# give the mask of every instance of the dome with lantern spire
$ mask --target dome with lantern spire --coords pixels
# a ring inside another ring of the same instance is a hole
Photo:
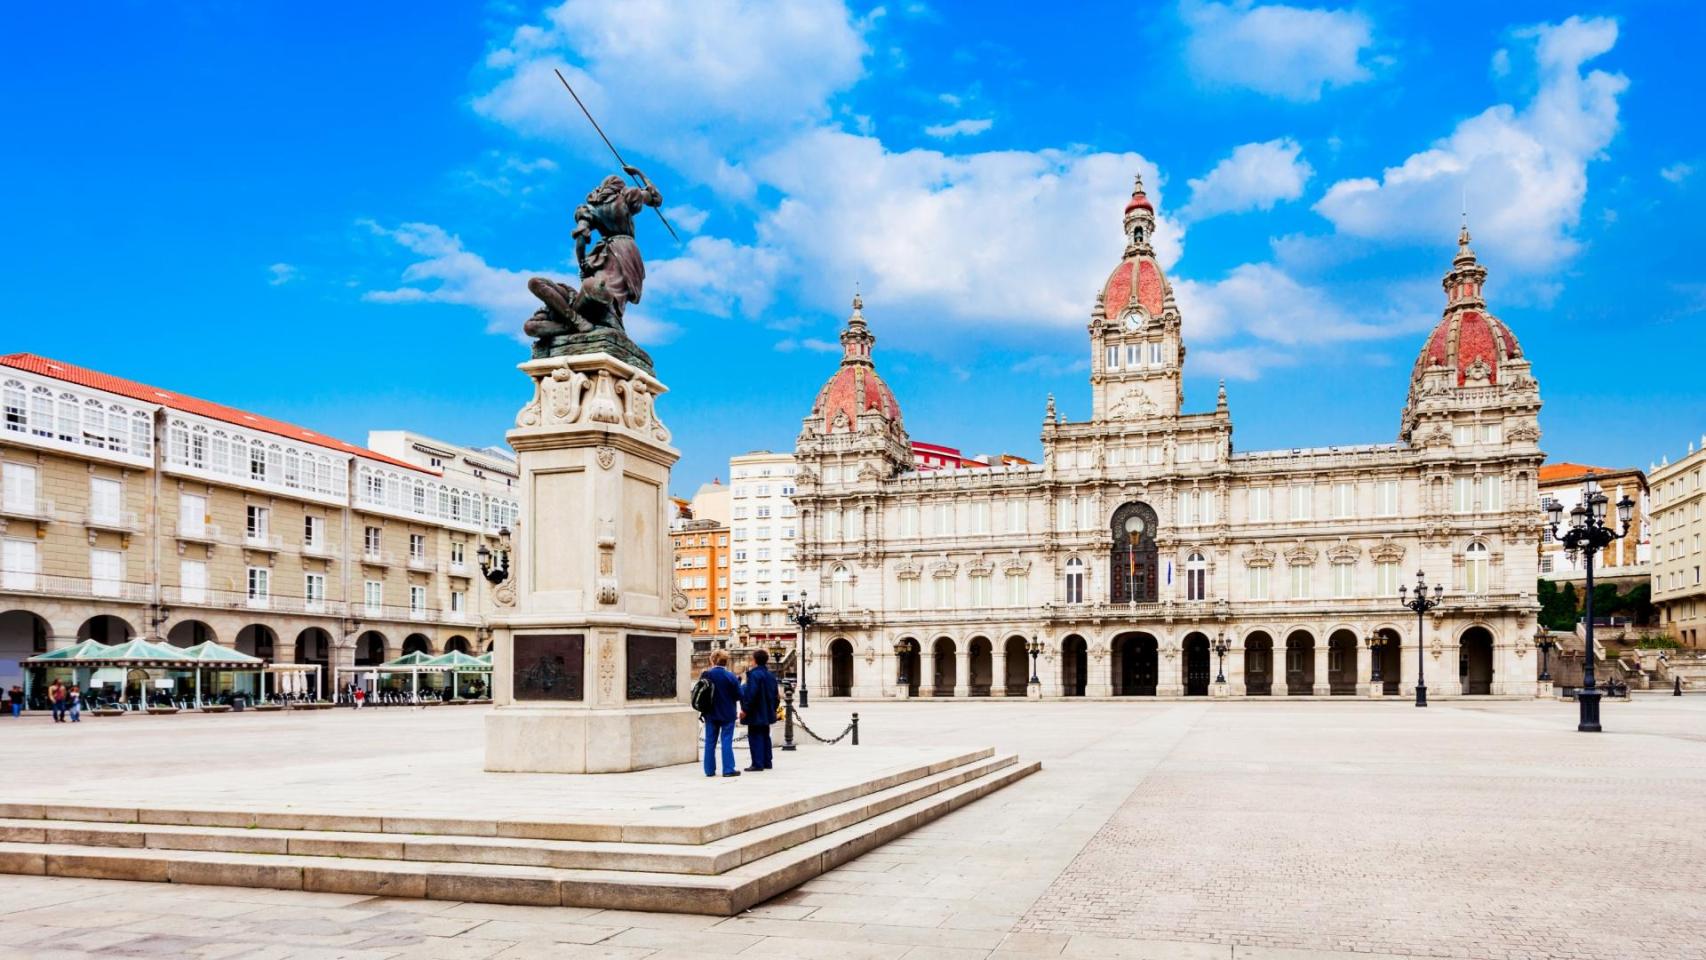
[[[1456,375],[1451,380],[1456,387],[1474,383],[1498,384],[1502,365],[1523,356],[1516,336],[1504,323],[1488,312],[1483,297],[1483,287],[1487,273],[1470,246],[1470,236],[1466,223],[1459,232],[1457,255],[1442,282],[1448,301],[1442,318],[1430,334],[1417,361],[1412,380],[1414,388],[1429,370],[1443,369]]]
[[[1168,295],[1168,284],[1155,259],[1152,244],[1155,221],[1155,210],[1145,191],[1140,174],[1135,180],[1133,191],[1123,213],[1123,225],[1128,242],[1124,257],[1109,275],[1102,292],[1102,305],[1107,317],[1120,317],[1138,306],[1152,318],[1161,317]]]
[[[899,429],[902,420],[900,407],[891,390],[875,370],[871,354],[875,339],[862,314],[862,296],[855,294],[852,304],[853,310],[840,337],[844,352],[840,365],[818,393],[811,415],[819,432],[826,434],[858,431],[861,416],[876,413],[887,424]]]

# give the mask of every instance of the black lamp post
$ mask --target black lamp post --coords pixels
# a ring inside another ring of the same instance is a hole
[[[1044,648],[1037,635],[1033,634],[1031,641],[1027,645],[1026,649],[1032,659],[1032,669],[1029,684],[1041,686],[1037,670],[1037,661]]]
[[[1570,526],[1560,534],[1563,511],[1562,504],[1554,499],[1547,507],[1551,531],[1564,545],[1572,564],[1579,552],[1585,559],[1585,578],[1584,614],[1586,647],[1583,665],[1583,686],[1577,693],[1579,708],[1578,732],[1600,732],[1599,699],[1602,694],[1595,686],[1594,665],[1593,574],[1594,554],[1628,534],[1634,503],[1626,494],[1616,503],[1618,530],[1605,525],[1608,496],[1601,492],[1591,470],[1585,477],[1581,502],[1570,513]]]
[[[1372,687],[1382,688],[1384,684],[1382,664],[1383,659],[1382,652],[1387,640],[1383,635],[1376,633],[1368,638],[1366,642],[1370,651],[1371,683]]]
[[[907,673],[907,659],[906,655],[910,650],[910,641],[903,639],[894,641],[893,647],[898,661],[898,682],[903,693],[910,694],[910,685]]]
[[[821,605],[808,602],[806,591],[802,590],[798,600],[788,605],[788,616],[798,627],[798,643],[796,669],[798,680],[799,706],[805,709],[808,705],[808,693],[806,679],[806,633],[810,626],[817,621]]]
[[[1558,647],[1557,642],[1551,639],[1550,632],[1543,627],[1538,627],[1534,643],[1542,658],[1540,673],[1538,679],[1542,682],[1550,682],[1552,678],[1549,671],[1549,654]]]
[[[501,584],[509,578],[510,568],[509,550],[505,549],[495,553],[483,543],[476,550],[479,565],[483,575],[493,586]],[[507,538],[509,534],[508,528],[501,528],[498,535],[502,538]]]
[[[1226,684],[1226,679],[1224,673],[1224,658],[1231,645],[1224,632],[1220,632],[1213,644],[1213,649],[1218,659],[1216,684]]]
[[[1407,597],[1407,588],[1401,585],[1399,589],[1401,605],[1416,612],[1418,620],[1417,641],[1417,651],[1418,671],[1415,705],[1419,707],[1427,707],[1427,701],[1425,680],[1424,641],[1424,614],[1438,606],[1443,596],[1443,585],[1436,584],[1433,588],[1433,594],[1430,599],[1422,570],[1418,571],[1414,598]]]

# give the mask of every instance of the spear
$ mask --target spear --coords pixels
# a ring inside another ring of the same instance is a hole
[[[553,71],[586,117],[622,167],[626,170],[628,166],[612,143],[558,68]],[[671,236],[680,244],[680,239],[658,207],[652,207]],[[636,186],[645,186],[644,182],[636,175]]]

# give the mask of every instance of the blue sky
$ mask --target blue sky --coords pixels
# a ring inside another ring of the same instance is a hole
[[[372,428],[410,427],[469,444],[497,443],[527,393],[516,330],[532,308],[527,275],[571,272],[570,210],[613,165],[549,70],[564,68],[629,159],[653,175],[685,243],[642,221],[649,285],[630,322],[673,392],[659,406],[684,453],[673,486],[686,494],[748,448],[787,449],[837,355],[830,349],[856,283],[913,437],[978,451],[1035,455],[1046,393],[1073,419],[1088,416],[1086,319],[1098,286],[1120,254],[1119,211],[1138,171],[1163,214],[1160,244],[1186,320],[1188,409],[1207,409],[1225,376],[1241,449],[1393,440],[1412,362],[1444,299],[1439,289],[1465,198],[1493,310],[1516,330],[1543,386],[1543,446],[1553,458],[1644,466],[1706,432],[1706,274],[1696,248],[1706,209],[1706,153],[1698,50],[1706,21],[1696,4],[1480,4],[1441,15],[1390,2],[1315,7],[1193,1],[1174,4],[889,3],[571,2],[558,4],[64,3],[12,14],[0,76],[3,350],[30,350],[254,409],[358,441]]]

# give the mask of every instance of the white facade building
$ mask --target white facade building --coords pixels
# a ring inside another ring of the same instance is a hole
[[[804,421],[797,443],[800,577],[825,610],[810,636],[812,689],[826,695],[1023,696],[1032,670],[1026,642],[1042,644],[1035,670],[1044,696],[1410,694],[1416,682],[1418,642],[1432,694],[1533,694],[1538,540],[1539,390],[1514,335],[1485,309],[1482,268],[1464,231],[1444,284],[1448,305],[1415,364],[1396,443],[1250,452],[1236,450],[1225,388],[1208,411],[1183,410],[1181,316],[1150,244],[1155,212],[1139,184],[1124,212],[1127,247],[1089,315],[1091,417],[1074,423],[1059,416],[1050,397],[1042,425],[1043,464],[917,471],[897,400],[875,370],[871,335],[858,298],[841,340],[845,355]],[[1398,587],[1414,582],[1417,570],[1446,587],[1445,602],[1422,624],[1399,604]],[[1224,686],[1217,682],[1216,640],[1225,641]]]
[[[1690,647],[1699,648],[1706,633],[1706,523],[1706,436],[1702,436],[1698,449],[1691,444],[1687,455],[1675,462],[1654,467],[1649,474],[1652,496],[1651,525],[1653,544],[1652,599],[1658,610],[1659,620],[1670,635]]]
[[[729,513],[732,628],[747,627],[751,644],[793,643],[798,633],[787,616],[787,605],[797,599],[800,584],[798,560],[799,522],[794,503],[796,464],[791,454],[756,451],[730,459]]]

